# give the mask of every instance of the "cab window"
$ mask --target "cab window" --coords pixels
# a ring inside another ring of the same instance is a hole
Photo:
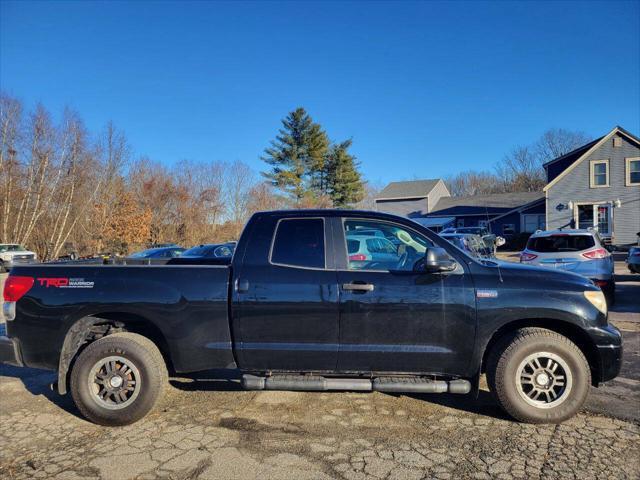
[[[423,258],[427,248],[433,247],[433,243],[425,237],[409,229],[394,223],[369,220],[348,219],[343,222],[348,255],[348,270],[412,271],[417,261]]]
[[[324,223],[322,219],[284,219],[279,222],[274,237],[270,263],[281,265],[309,268],[325,268],[325,252]]]

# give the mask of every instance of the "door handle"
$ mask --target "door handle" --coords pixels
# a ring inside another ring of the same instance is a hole
[[[363,292],[373,291],[374,290],[374,286],[373,284],[365,283],[357,283],[353,282],[355,283],[346,283],[342,285],[343,290]]]
[[[248,291],[249,289],[249,281],[247,280],[242,280],[236,279],[236,291],[240,293],[244,293]]]

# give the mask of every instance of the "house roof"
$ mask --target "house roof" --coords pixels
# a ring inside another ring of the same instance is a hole
[[[484,195],[480,195],[456,197],[442,197],[435,206],[430,213],[434,214],[455,208],[465,207],[480,208],[490,208],[513,209],[545,198],[544,192],[515,192],[511,193]]]
[[[577,159],[585,152],[594,145],[600,141],[604,138],[604,136],[596,139],[561,156],[542,164],[546,171],[549,165],[554,164],[561,161],[567,161],[571,163]]]
[[[568,155],[570,155],[575,152],[579,152],[575,156],[573,162],[551,181],[543,189],[545,192],[567,174],[594,151],[616,134],[620,134],[635,143],[640,145],[640,139],[626,130],[619,126],[615,126],[608,134],[565,155],[545,164],[545,167],[557,161],[566,160]]]
[[[410,198],[425,198],[441,179],[426,179],[425,180],[403,181],[389,183],[379,194],[375,200],[384,200]]]

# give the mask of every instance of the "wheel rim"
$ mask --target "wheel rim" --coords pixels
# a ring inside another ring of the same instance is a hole
[[[96,362],[89,373],[88,382],[90,392],[92,392],[94,400],[102,407],[112,410],[122,409],[133,403],[139,394],[141,387],[141,376],[139,370],[132,361],[121,356],[109,356]]]
[[[556,407],[565,401],[571,392],[573,380],[571,371],[566,361],[556,354],[548,352],[537,352],[526,357],[517,368],[515,380],[518,392],[527,403],[538,408],[552,408]]]

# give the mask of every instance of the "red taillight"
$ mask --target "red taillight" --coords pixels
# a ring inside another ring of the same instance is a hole
[[[591,250],[583,253],[582,256],[589,259],[601,259],[607,257],[608,254],[606,250],[602,248],[596,248],[598,249]]]
[[[601,280],[593,280],[594,284],[601,288],[606,286],[607,285],[607,281]]]
[[[531,261],[538,257],[539,256],[534,254],[523,252],[522,252],[520,256],[520,261],[522,262]]]
[[[638,250],[633,252],[632,251],[631,256],[640,256],[640,250]]]
[[[4,286],[3,297],[5,302],[16,302],[26,294],[32,287],[34,283],[34,277],[18,276],[9,276],[6,281]]]
[[[365,255],[363,254],[355,254],[349,256],[349,261],[366,261],[367,259]]]

